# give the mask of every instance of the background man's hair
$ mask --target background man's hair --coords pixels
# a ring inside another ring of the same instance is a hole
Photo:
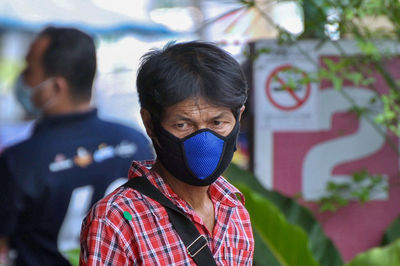
[[[50,39],[49,45],[43,55],[42,62],[46,76],[53,76],[60,75],[66,79],[71,90],[69,90],[74,101],[83,101],[90,100],[94,78],[96,70],[96,51],[93,39],[87,34],[77,29],[71,28],[48,27],[41,32],[40,31],[38,38],[45,37]]]
[[[151,114],[154,119],[162,119],[161,116],[164,109],[186,99],[201,97],[213,104],[230,108],[235,115],[247,99],[247,84],[240,66],[236,60],[226,52],[213,44],[199,41],[194,41],[183,43],[169,43],[162,49],[150,51],[142,57],[142,62],[138,72],[137,82],[137,86],[141,107],[147,109]]]

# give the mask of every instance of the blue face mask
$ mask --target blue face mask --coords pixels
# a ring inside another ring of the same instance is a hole
[[[49,106],[54,103],[54,98],[49,99],[38,108],[32,103],[32,98],[33,92],[43,89],[45,84],[55,79],[52,77],[46,79],[37,85],[31,88],[28,84],[26,84],[23,78],[22,73],[17,79],[14,86],[14,92],[18,101],[23,107],[27,115],[31,118],[36,118],[40,117]]]
[[[31,99],[33,91],[33,88],[26,84],[24,80],[22,75],[19,75],[14,85],[14,93],[18,102],[21,104],[26,114],[31,118],[36,118],[40,117],[41,113],[41,110],[35,107],[32,102]]]
[[[164,129],[159,123],[155,123],[154,127],[157,140],[153,142],[158,158],[165,168],[176,178],[188,184],[196,186],[207,186],[214,182],[226,169],[231,161],[236,148],[236,141],[239,131],[239,122],[236,123],[232,131],[228,136],[222,136],[209,129],[203,129],[195,132],[181,139],[176,137]]]

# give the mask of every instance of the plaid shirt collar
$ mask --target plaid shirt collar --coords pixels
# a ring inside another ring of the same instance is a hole
[[[150,182],[154,185],[165,195],[169,198],[176,204],[184,209],[191,208],[185,201],[178,196],[156,171],[151,170],[155,162],[156,161],[151,160],[149,161],[133,161],[128,176],[129,179],[134,178],[140,176],[144,176],[148,178]],[[239,203],[238,197],[243,206],[245,202],[243,194],[228,182],[221,176],[214,182],[210,185],[208,190],[210,197],[213,202],[218,202],[223,205],[231,207],[236,207]]]

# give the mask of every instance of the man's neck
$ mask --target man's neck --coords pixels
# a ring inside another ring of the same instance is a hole
[[[60,105],[55,108],[52,109],[45,112],[45,116],[49,116],[60,115],[75,113],[82,113],[90,111],[92,109],[92,105],[91,107],[90,102],[81,102],[83,103],[71,104],[66,104]]]
[[[211,235],[213,234],[215,222],[215,212],[214,208],[213,203],[209,195],[208,190],[209,186],[193,186],[181,181],[170,174],[162,165],[158,160],[155,164],[152,169],[157,172],[172,189],[179,197],[187,202],[194,210],[199,216],[202,220],[204,224],[207,228]]]
[[[163,167],[159,161],[156,161],[155,165],[153,166],[153,170],[157,172],[172,189],[180,198],[184,200],[195,210],[203,208],[212,202],[209,196],[208,191],[209,186],[196,186],[190,185],[174,177]]]

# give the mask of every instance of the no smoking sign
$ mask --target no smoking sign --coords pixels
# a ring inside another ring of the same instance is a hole
[[[304,80],[308,77],[307,73],[289,64],[280,66],[273,70],[268,77],[265,88],[267,97],[270,103],[275,107],[280,110],[286,111],[290,111],[298,109],[306,103],[310,95],[311,89],[311,83],[309,82],[303,84],[302,80]]]

